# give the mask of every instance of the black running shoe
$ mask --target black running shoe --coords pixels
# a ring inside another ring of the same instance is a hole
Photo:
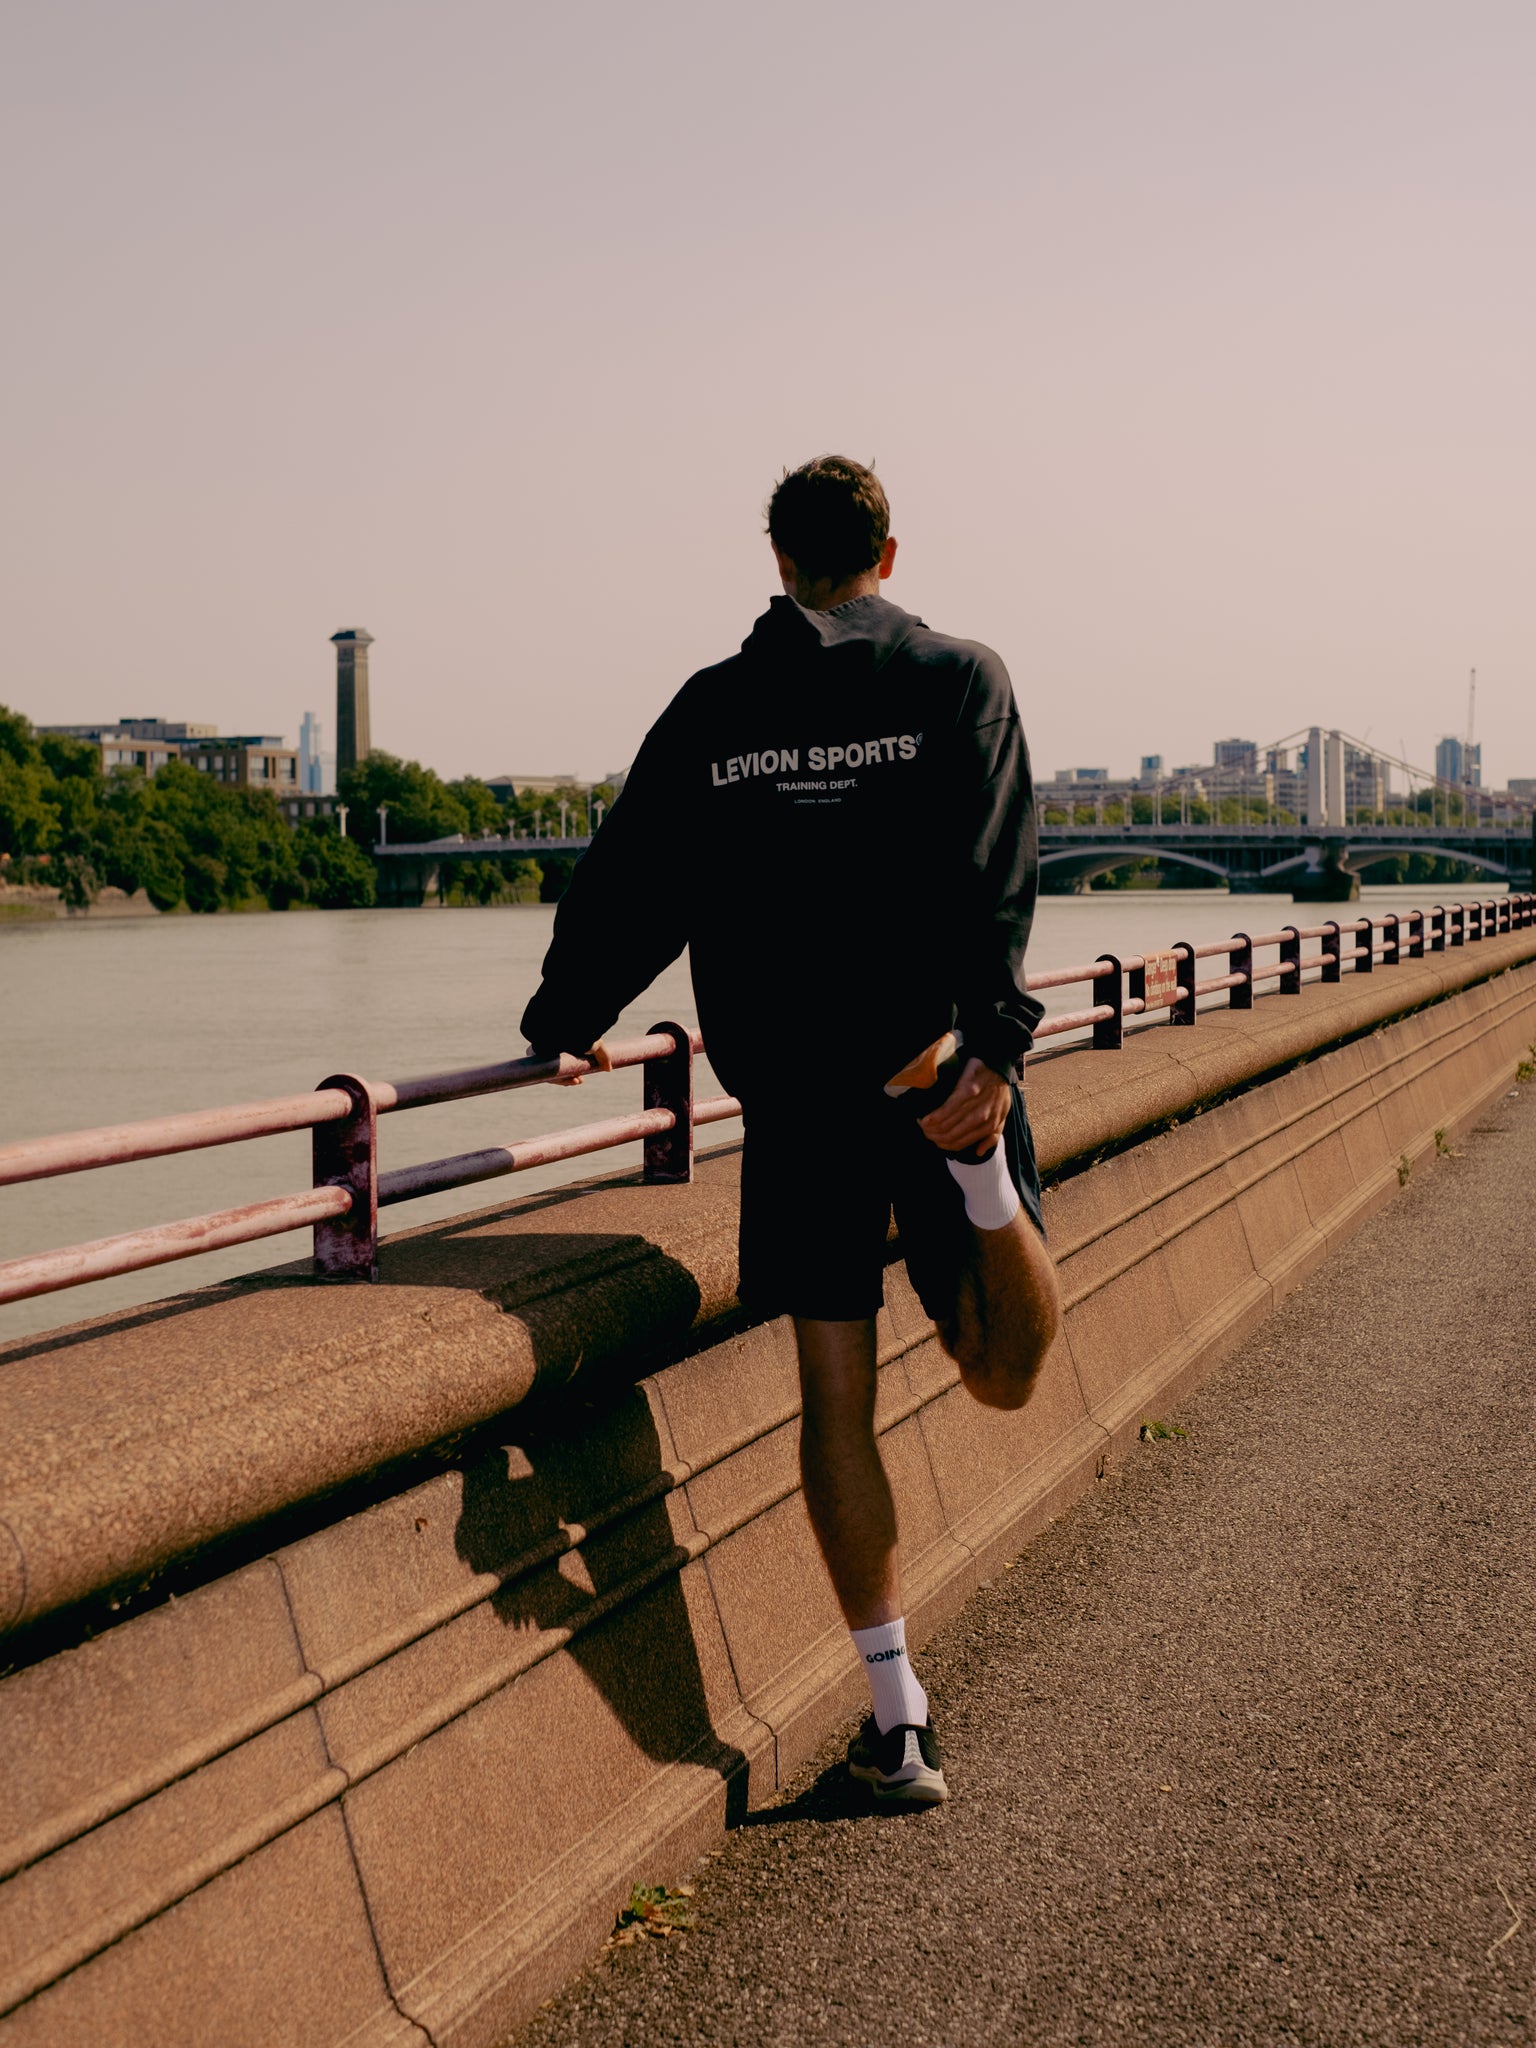
[[[849,1774],[870,1784],[876,1801],[883,1805],[928,1806],[946,1801],[948,1794],[941,1766],[938,1739],[931,1716],[923,1728],[901,1724],[882,1734],[872,1713],[865,1721],[848,1749]]]

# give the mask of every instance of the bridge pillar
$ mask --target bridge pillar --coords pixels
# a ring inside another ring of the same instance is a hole
[[[1306,866],[1292,879],[1292,897],[1295,902],[1351,902],[1359,900],[1361,878],[1347,864],[1347,844],[1342,838],[1319,839],[1310,840],[1306,847]]]

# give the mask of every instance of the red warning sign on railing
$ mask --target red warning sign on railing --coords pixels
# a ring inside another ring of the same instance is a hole
[[[1144,956],[1145,990],[1144,999],[1147,1011],[1171,1006],[1176,999],[1178,990],[1178,971],[1181,955],[1175,950],[1147,952]]]

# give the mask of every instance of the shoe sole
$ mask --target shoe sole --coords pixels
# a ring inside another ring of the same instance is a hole
[[[885,1086],[885,1095],[894,1098],[914,1089],[924,1091],[936,1086],[941,1068],[958,1053],[963,1045],[963,1035],[951,1030],[928,1047],[915,1059],[897,1073]]]
[[[849,1763],[850,1776],[869,1785],[878,1804],[921,1807],[947,1802],[948,1792],[942,1773],[924,1767],[920,1773],[908,1779],[887,1780],[874,1767],[862,1767]]]

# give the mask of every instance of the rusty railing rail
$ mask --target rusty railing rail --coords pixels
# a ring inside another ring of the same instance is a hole
[[[378,1166],[378,1118],[402,1110],[585,1076],[598,1070],[585,1058],[523,1059],[390,1083],[344,1074],[330,1076],[311,1093],[0,1145],[0,1187],[306,1129],[312,1132],[313,1184],[305,1191],[0,1263],[0,1305],[311,1226],[317,1274],[333,1278],[377,1278],[378,1211],[392,1204],[641,1141],[646,1185],[679,1184],[692,1180],[696,1129],[740,1115],[740,1102],[729,1096],[694,1097],[694,1060],[704,1050],[699,1032],[670,1021],[608,1047],[613,1068],[644,1067],[643,1109],[513,1143],[386,1171]],[[1164,1014],[1171,1025],[1194,1026],[1199,1000],[1225,993],[1231,1008],[1249,1008],[1263,984],[1275,995],[1297,995],[1309,981],[1337,982],[1345,966],[1358,975],[1536,924],[1536,892],[1246,935],[1197,945],[1182,940],[1160,954],[1099,959],[1028,976],[1030,991],[1089,984],[1091,1006],[1046,1018],[1035,1028],[1036,1041],[1087,1032],[1084,1051],[1121,1048],[1128,1020]],[[1223,961],[1225,972],[1200,977],[1200,961]],[[1272,949],[1274,964],[1257,964],[1256,955]]]

